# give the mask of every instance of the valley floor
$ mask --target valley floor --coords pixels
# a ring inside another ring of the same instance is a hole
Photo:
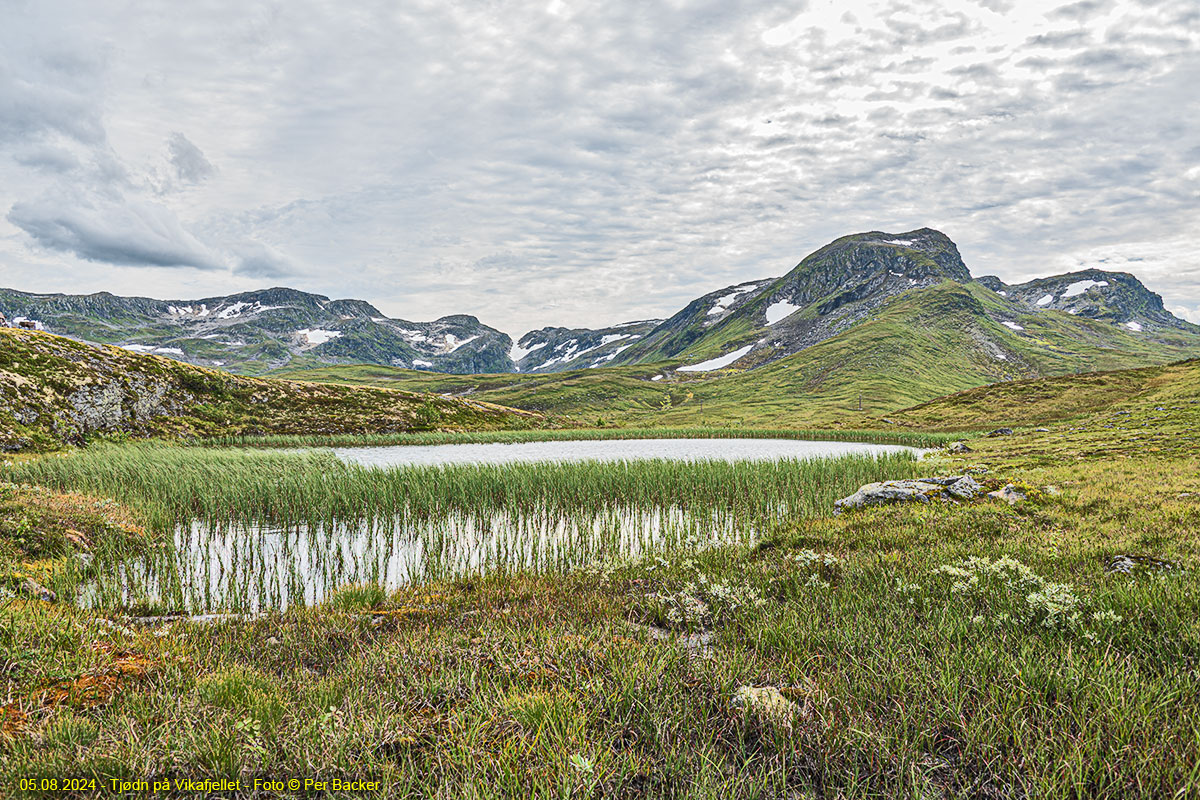
[[[994,487],[1013,482],[1028,491],[1027,501],[912,504],[799,519],[752,544],[615,563],[554,575],[522,574],[428,584],[393,593],[351,588],[323,606],[254,618],[135,626],[124,619],[18,595],[0,601],[0,642],[4,688],[0,741],[0,794],[62,796],[39,781],[88,778],[78,794],[105,794],[113,777],[231,778],[252,789],[254,777],[377,780],[377,797],[601,797],[924,798],[1187,797],[1200,792],[1200,444],[1200,406],[1191,401],[1051,424],[1048,431],[967,440],[973,451],[923,461],[920,473],[972,474]],[[136,511],[81,496],[7,484],[0,492],[0,543],[10,586],[53,570],[56,558],[103,538],[146,547]]]

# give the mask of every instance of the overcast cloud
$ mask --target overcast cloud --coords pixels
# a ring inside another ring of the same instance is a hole
[[[1164,297],[1169,308],[1200,322],[1200,8],[1194,0],[1046,2],[1042,0],[699,2],[354,2],[209,0],[180,4],[0,0],[0,285],[34,291],[109,291],[180,299],[276,285],[369,300],[391,315],[420,320],[468,312],[515,335],[542,325],[599,325],[672,313],[695,296],[741,280],[782,274],[814,248],[847,232],[937,227],[955,239],[972,271],[1014,281],[1089,266],[1131,271]]]

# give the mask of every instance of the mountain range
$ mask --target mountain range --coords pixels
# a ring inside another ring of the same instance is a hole
[[[842,237],[812,253],[782,277],[748,281],[704,294],[669,318],[626,322],[600,329],[549,327],[525,333],[516,340],[468,315],[451,315],[427,323],[393,319],[363,300],[338,300],[283,287],[193,300],[158,300],[101,293],[86,295],[38,294],[0,289],[0,311],[10,318],[21,316],[40,320],[50,332],[244,374],[357,364],[465,375],[483,373],[552,373],[609,366],[662,365],[659,377],[722,374],[722,370],[758,370],[839,341],[848,346],[902,311],[920,339],[921,319],[954,316],[956,345],[945,357],[970,360],[986,380],[1057,374],[1085,367],[1134,366],[1200,354],[1200,328],[1165,311],[1161,298],[1130,274],[1091,269],[1010,285],[993,276],[973,278],[953,241],[940,231],[926,228],[902,233],[869,232]],[[888,356],[880,341],[857,356],[873,361]]]

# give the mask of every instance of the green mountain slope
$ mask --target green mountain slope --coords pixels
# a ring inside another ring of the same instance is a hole
[[[678,371],[679,361],[574,371],[548,375],[437,376],[376,367],[328,368],[314,372],[290,372],[305,379],[393,386],[467,396],[592,422],[595,417],[632,424],[750,424],[789,427],[824,425],[871,426],[893,411],[954,392],[1000,381],[1172,362],[1200,354],[1191,333],[1175,330],[1150,337],[1110,323],[1057,311],[1015,313],[1011,303],[982,284],[945,280],[935,285],[898,294],[869,313],[857,324],[798,353],[746,370],[737,365],[703,374]]]
[[[474,400],[459,400],[386,389],[364,388],[242,377],[161,357],[137,354],[112,346],[88,344],[46,333],[0,328],[0,450],[13,451],[80,442],[95,434],[164,435],[186,437],[268,433],[314,434],[432,430],[483,430],[540,426],[539,416]]]
[[[680,359],[684,366],[723,356],[731,358],[733,367],[751,368],[781,360],[838,336],[870,320],[899,297],[923,293],[947,281],[966,287],[982,287],[988,296],[975,292],[990,319],[1030,338],[1053,331],[1082,339],[1087,347],[1136,353],[1160,345],[1178,348],[1200,348],[1200,328],[1173,316],[1163,308],[1162,298],[1146,289],[1135,276],[1092,269],[1009,286],[991,276],[974,281],[953,242],[940,231],[925,228],[897,234],[876,231],[843,237],[814,252],[782,278],[748,283],[704,295],[617,356],[616,364],[650,363],[665,359]],[[1079,355],[1064,339],[1066,356]]]
[[[1186,408],[1196,417],[1200,410],[1200,360],[1195,359],[1167,365],[1001,383],[975,388],[936,399],[893,414],[894,420],[903,425],[950,430],[963,430],[1005,426],[1012,427],[1045,424],[1095,415],[1106,415],[1113,419],[1133,415],[1137,412],[1166,414]],[[1137,420],[1118,419],[1113,425]],[[1193,428],[1191,432],[1194,439],[1200,429]]]

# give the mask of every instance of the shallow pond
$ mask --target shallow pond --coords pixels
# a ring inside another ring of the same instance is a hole
[[[847,442],[780,439],[740,439],[728,438],[696,439],[669,439],[583,440],[512,443],[337,448],[334,452],[346,462],[379,467],[462,464],[497,464],[543,462],[626,461],[656,459],[679,461],[773,461],[785,459],[808,459],[857,454],[867,455],[918,450],[904,446]]]
[[[134,606],[157,612],[255,611],[316,604],[327,600],[341,587],[356,584],[380,585],[387,589],[451,577],[517,570],[566,570],[650,551],[664,551],[751,540],[758,534],[755,526],[738,525],[726,516],[706,510],[674,508],[646,513],[614,508],[592,516],[494,515],[483,517],[456,514],[433,520],[399,519],[384,523],[340,523],[283,527],[251,525],[210,526],[200,523],[177,528],[172,545],[154,554],[111,566],[100,579],[89,583],[79,598],[82,605],[100,607]]]
[[[692,550],[712,544],[754,541],[780,522],[816,511],[892,465],[907,463],[912,448],[890,445],[775,439],[638,439],[358,448],[336,450],[345,467],[326,457],[322,478],[335,492],[307,496],[271,473],[260,487],[264,498],[293,491],[298,511],[293,524],[277,525],[219,516],[177,525],[171,541],[149,553],[105,564],[80,584],[79,603],[106,608],[132,607],[158,612],[250,611],[320,603],[348,584],[375,584],[386,589],[458,576],[518,570],[557,571],[602,564],[651,552]],[[473,465],[515,465],[510,469],[487,469],[488,480],[463,484]],[[334,514],[322,503],[335,496],[342,502]]]

